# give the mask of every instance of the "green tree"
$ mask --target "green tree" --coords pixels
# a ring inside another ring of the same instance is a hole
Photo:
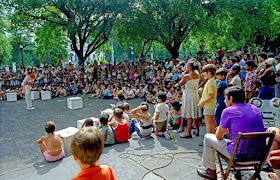
[[[9,38],[5,33],[7,26],[6,22],[5,24],[6,17],[2,10],[1,6],[0,8],[0,65],[5,62],[10,58],[11,54],[11,47]]]
[[[65,28],[67,35],[71,42],[71,48],[77,55],[82,64],[94,51],[107,42],[113,26],[116,20],[121,16],[120,13],[123,13],[128,4],[128,0],[82,0],[61,0],[57,1],[43,0],[30,0],[26,1],[18,0],[6,0],[6,6],[16,13],[32,18],[33,21],[38,23],[49,22]],[[90,36],[93,40],[89,41]]]
[[[67,49],[68,43],[66,35],[64,35],[63,27],[47,22],[45,22],[42,26],[35,31],[36,37],[35,42],[36,40],[37,45],[36,54],[39,59],[43,60],[44,64],[49,57],[52,63],[56,63],[60,60],[64,59],[68,57],[68,54]]]
[[[182,0],[164,0],[166,1],[158,0],[138,0],[133,8],[133,12],[132,17],[128,17],[128,26],[125,26],[125,28],[133,28],[128,35],[131,38],[140,38],[144,42],[149,42],[154,40],[164,45],[173,58],[177,58],[179,55],[179,51],[180,47],[184,40],[188,39],[193,29],[200,23],[207,20],[207,18],[213,14],[215,9],[213,4],[209,3],[205,4],[203,0],[190,1]],[[134,25],[130,26],[134,22],[138,25]]]

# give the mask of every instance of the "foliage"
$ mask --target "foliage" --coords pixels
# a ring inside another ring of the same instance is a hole
[[[35,40],[37,44],[36,54],[41,61],[45,62],[46,58],[50,57],[52,63],[56,63],[63,59],[66,59],[68,56],[67,48],[68,44],[67,38],[64,34],[63,27],[47,22],[45,22],[41,27],[36,30],[35,35],[36,33],[36,38]]]
[[[70,0],[72,1],[64,0],[55,1],[45,0],[30,0],[26,1],[18,0],[7,0],[7,6],[15,10],[15,12],[26,16],[32,18],[32,20],[39,22],[49,22],[65,28],[68,36],[71,42],[71,48],[77,55],[82,63],[98,48],[108,41],[112,28],[115,22],[119,17],[119,13],[124,11],[127,6],[128,2],[127,0],[82,0],[84,1],[76,0]],[[93,40],[89,41],[90,36]]]

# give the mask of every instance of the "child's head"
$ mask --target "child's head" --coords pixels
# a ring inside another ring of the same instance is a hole
[[[103,151],[103,135],[101,131],[95,127],[94,126],[92,127],[88,127],[80,129],[73,137],[71,143],[72,154],[80,166],[81,162],[83,164],[87,164],[91,166],[89,167],[93,167],[99,159]]]
[[[215,65],[211,64],[208,64],[204,66],[202,70],[203,72],[205,77],[207,78],[211,78],[215,75],[216,71],[216,69]]]
[[[84,122],[84,127],[88,127],[93,126],[93,120],[88,118],[88,120],[87,118]]]
[[[221,68],[217,70],[216,75],[217,79],[220,80],[224,80],[226,77],[228,72],[227,69],[223,68]]]
[[[108,123],[109,115],[107,114],[102,115],[99,119],[100,123],[103,125],[107,125]]]
[[[237,65],[233,65],[231,71],[231,75],[234,76],[240,73],[240,66]]]
[[[50,134],[54,132],[56,128],[56,126],[54,122],[53,121],[49,121],[45,123],[45,131]]]
[[[129,103],[125,103],[123,104],[124,108],[125,111],[129,111],[130,107]]]
[[[141,110],[147,112],[149,110],[149,106],[148,103],[144,102],[143,102],[139,105],[142,106],[146,106],[146,108],[142,108]]]
[[[115,117],[119,119],[122,118],[123,114],[123,110],[119,108],[115,108],[113,113]]]
[[[165,102],[167,98],[166,93],[162,92],[158,94],[157,102],[158,101],[160,103],[161,103]]]
[[[172,100],[171,105],[175,111],[179,111],[180,110],[182,105],[181,102],[177,101],[173,101]]]
[[[249,71],[252,71],[255,67],[256,65],[254,61],[250,60],[248,61],[246,61],[245,64],[245,69]]]

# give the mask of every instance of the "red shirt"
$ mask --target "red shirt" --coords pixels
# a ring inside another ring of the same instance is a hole
[[[118,121],[116,121],[117,125],[117,127],[115,129],[115,138],[117,142],[124,142],[128,140],[129,136],[129,131],[127,122],[124,124],[119,124]]]
[[[103,165],[99,165],[89,168],[86,169],[80,172],[77,177],[76,177],[71,180],[88,180],[92,179],[97,180],[117,180],[117,179],[113,174],[112,170],[109,166]]]

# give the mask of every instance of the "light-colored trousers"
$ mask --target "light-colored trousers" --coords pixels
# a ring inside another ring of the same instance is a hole
[[[204,147],[202,161],[202,165],[206,168],[208,169],[209,168],[213,170],[216,170],[216,150],[217,150],[222,154],[228,158],[229,158],[230,160],[231,156],[227,150],[227,143],[226,139],[219,140],[217,139],[215,134],[210,133],[206,133],[204,137]]]
[[[32,107],[31,91],[31,87],[27,85],[26,84],[24,91],[25,95],[25,99],[27,107],[27,108]]]

